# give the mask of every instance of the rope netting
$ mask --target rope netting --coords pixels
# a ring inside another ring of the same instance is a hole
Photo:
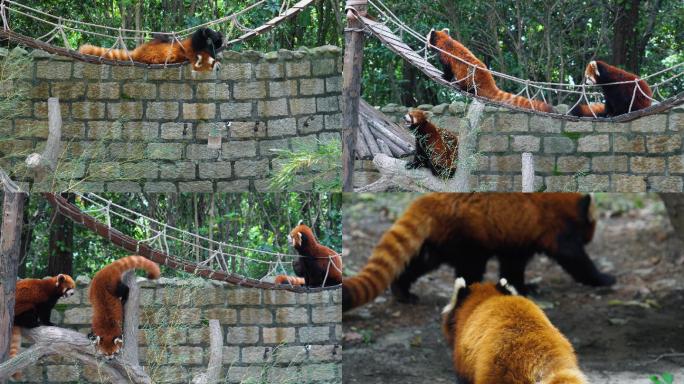
[[[684,103],[684,92],[678,91],[683,85],[675,86],[675,80],[684,75],[684,61],[667,68],[637,79],[603,84],[579,84],[537,81],[519,78],[476,65],[462,58],[431,44],[427,37],[429,33],[420,33],[404,23],[381,0],[367,0],[377,16],[377,21],[363,16],[353,7],[346,8],[361,22],[363,31],[375,37],[386,47],[418,69],[434,81],[448,87],[461,95],[477,99],[485,103],[518,111],[572,121],[589,120],[621,122],[630,121],[643,116],[659,113]],[[520,107],[488,98],[478,94],[476,86],[470,92],[461,88],[458,83],[467,82],[476,85],[475,80],[476,70],[490,73],[493,77],[508,81],[518,85],[520,89],[515,95],[525,97],[528,101],[535,99],[547,103],[549,94],[567,94],[574,97],[573,103],[566,113],[548,112]],[[609,117],[599,117],[591,110],[593,117],[579,117],[568,114],[572,109],[581,104],[602,103],[603,94],[599,91],[601,87],[618,85],[623,84],[635,84],[627,114]],[[430,63],[438,53],[446,55],[468,67],[467,75],[462,78],[455,78],[451,81],[445,80],[442,71]],[[636,110],[632,109],[636,96],[645,97],[651,101],[651,106]],[[640,79],[648,81],[654,95],[648,95],[639,84]],[[404,38],[412,39],[415,49],[405,42]],[[671,89],[663,90],[665,85],[673,85]]]
[[[288,0],[283,0],[277,14],[265,23],[255,28],[250,28],[240,21],[248,12],[257,9],[263,9],[268,0],[258,0],[242,9],[224,17],[188,28],[170,32],[162,32],[112,27],[56,16],[13,0],[0,0],[0,19],[2,26],[0,38],[5,38],[22,45],[87,62],[124,66],[138,66],[152,68],[177,67],[188,63],[175,63],[153,64],[137,62],[131,59],[126,61],[109,59],[104,57],[83,54],[77,51],[77,47],[72,47],[66,32],[108,39],[115,42],[108,48],[108,52],[115,49],[122,49],[127,52],[132,46],[126,42],[146,41],[155,36],[163,36],[170,40],[172,44],[181,44],[181,40],[188,37],[201,27],[223,27],[224,33],[238,32],[240,35],[225,39],[222,46],[215,48],[217,52],[248,39],[265,33],[284,21],[292,18],[316,0],[301,0],[293,4]],[[12,17],[21,17],[30,20],[40,26],[51,28],[49,32],[39,37],[29,37],[12,29]]]
[[[322,287],[306,287],[287,284],[274,284],[273,279],[280,274],[291,274],[285,265],[302,256],[246,247],[219,241],[169,225],[117,204],[96,194],[75,193],[83,209],[70,202],[60,195],[45,193],[45,198],[63,215],[76,223],[84,226],[115,245],[128,251],[148,258],[164,266],[214,280],[223,281],[242,286],[270,289],[282,289],[298,292],[312,292],[334,288],[325,286],[329,272],[333,269],[339,269],[332,259],[340,256],[336,254],[327,256],[327,268]],[[113,222],[124,223],[136,233],[141,239],[134,238],[113,227]],[[249,277],[245,274],[259,274],[259,278]]]

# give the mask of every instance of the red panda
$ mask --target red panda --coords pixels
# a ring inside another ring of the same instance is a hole
[[[92,332],[89,336],[99,353],[103,354],[105,358],[110,359],[120,352],[124,342],[122,336],[123,305],[127,299],[129,288],[121,280],[123,272],[134,269],[142,269],[148,272],[148,279],[158,279],[160,275],[160,270],[157,264],[141,256],[134,255],[122,258],[106,266],[96,273],[90,286],[89,297],[93,309],[92,324]]]
[[[633,81],[639,79],[637,75],[631,73],[601,61],[591,61],[586,67],[584,76],[586,84],[592,84],[601,85],[605,100],[605,105],[601,108],[601,103],[593,104],[597,107],[591,107],[594,111],[597,117],[616,116],[649,107],[651,103],[652,91],[645,80],[638,80],[638,89]],[[581,104],[571,110],[570,114],[576,116],[585,116],[592,117],[594,116],[585,104]],[[630,81],[629,83],[611,85],[602,85],[611,83],[623,82]],[[602,113],[597,113],[597,108]]]
[[[301,220],[298,225],[290,231],[288,239],[301,257],[295,259],[292,263],[295,274],[304,280],[282,275],[275,277],[283,282],[283,277],[294,285],[303,285],[310,287],[332,286],[341,284],[342,280],[342,261],[340,255],[336,252],[318,242],[311,228],[303,224]]]
[[[455,281],[453,295],[450,302],[442,311],[442,330],[453,353],[453,362],[459,382],[478,384],[586,384],[586,379],[578,367],[577,357],[571,344],[549,320],[541,309],[529,299],[516,295],[515,289],[507,284],[506,279],[501,279],[496,286],[492,283],[475,283],[466,287],[465,279],[459,278]]]
[[[420,167],[425,167],[430,169],[433,175],[444,178],[452,178],[457,169],[456,163],[458,158],[458,136],[444,129],[437,127],[427,120],[426,112],[419,110],[411,110],[404,118],[407,128],[416,136],[416,152],[413,161],[406,164],[406,169],[412,169]]]
[[[411,284],[420,277],[446,263],[455,268],[456,274],[470,283],[482,281],[488,259],[495,255],[499,259],[500,274],[524,294],[528,293],[524,278],[525,267],[535,253],[544,253],[554,260],[578,282],[593,286],[608,286],[616,283],[613,276],[599,272],[585,251],[584,246],[591,241],[596,225],[591,197],[575,193],[470,193],[431,193],[417,198],[381,238],[364,267],[358,274],[343,280],[343,311],[369,302],[391,285],[393,295],[400,301],[410,301],[418,299],[410,291]]]
[[[148,42],[136,47],[133,51],[127,52],[122,49],[109,49],[86,44],[79,48],[79,53],[123,61],[132,60],[139,62],[151,64],[180,63],[190,61],[193,71],[202,72],[210,71],[218,68],[220,64],[216,59],[215,50],[219,49],[224,41],[221,34],[208,28],[200,28],[190,37],[179,42],[171,39],[167,36],[159,36]]]
[[[20,349],[21,341],[21,328],[33,328],[41,325],[54,326],[50,319],[51,312],[59,298],[68,298],[73,294],[76,286],[74,280],[68,275],[64,274],[60,274],[54,277],[49,277],[42,279],[23,279],[18,281],[16,285],[15,306],[12,336],[9,354],[9,358],[14,357]],[[22,376],[19,371],[13,375],[13,378],[18,379]]]
[[[438,48],[437,53],[444,70],[444,79],[448,81],[456,80],[459,87],[464,91],[496,101],[522,108],[545,112],[554,112],[553,107],[541,101],[511,94],[501,90],[497,86],[493,77],[483,62],[478,59],[470,50],[458,41],[450,37],[448,28],[438,31],[432,29],[428,35],[428,39],[431,46]],[[483,70],[478,70],[467,64],[456,59],[450,55],[455,56]]]

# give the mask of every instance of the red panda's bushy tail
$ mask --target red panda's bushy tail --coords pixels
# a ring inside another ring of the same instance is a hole
[[[605,104],[601,103],[593,103],[589,104],[579,104],[570,110],[569,114],[573,116],[586,117],[594,117],[594,116],[598,117],[605,116],[606,113],[605,108]]]
[[[101,57],[114,60],[118,60],[122,61],[129,60],[132,58],[125,52],[127,51],[120,49],[116,49],[108,50],[107,48],[101,47],[85,44],[80,47],[79,50],[80,53],[85,54]],[[135,60],[135,57],[132,59]]]
[[[541,384],[586,384],[586,379],[582,372],[575,368],[567,368],[565,369],[561,369],[555,372],[550,373],[548,376],[541,381]]]
[[[160,270],[158,265],[154,262],[142,256],[132,255],[115,261],[101,269],[101,270],[97,272],[93,279],[94,280],[101,278],[106,278],[118,281],[123,273],[129,270],[136,269],[144,269],[148,274],[148,279],[158,279],[160,276]]]
[[[17,355],[20,349],[21,343],[21,328],[15,325],[12,330],[12,334],[8,357],[10,359]],[[22,377],[20,370],[11,375],[14,380],[20,380]]]
[[[383,292],[405,268],[409,261],[420,252],[421,247],[432,231],[433,221],[429,214],[424,214],[417,206],[412,206],[399,218],[381,238],[362,270],[355,276],[344,279],[342,283],[343,311],[351,309],[364,304],[372,300]]]
[[[291,276],[285,275],[276,275],[274,283],[277,285],[283,284],[287,284],[295,286],[301,286],[305,285],[305,279],[300,277]]]
[[[529,99],[525,97],[516,95],[503,91],[497,88],[492,94],[485,96],[490,98],[493,100],[498,101],[518,107],[542,112],[555,112],[552,106],[542,101],[534,99]]]

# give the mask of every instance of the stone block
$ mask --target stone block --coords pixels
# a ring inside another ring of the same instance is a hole
[[[297,84],[297,80],[284,80],[282,81],[271,81],[269,84],[269,96],[273,98],[283,97],[298,96]]]
[[[606,152],[610,151],[610,137],[606,134],[604,135],[590,135],[581,137],[578,139],[578,143],[577,152]]]
[[[565,137],[544,137],[543,144],[545,153],[572,153],[575,148],[575,144],[571,138]]]
[[[260,99],[265,98],[267,94],[266,89],[266,82],[262,81],[254,81],[250,82],[241,82],[235,83],[233,91],[233,95],[235,99],[239,100],[243,100]]]
[[[478,150],[482,152],[506,152],[508,149],[508,136],[498,135],[490,135],[486,134],[480,136],[479,139]]]
[[[245,103],[238,103],[233,102],[229,103],[221,103],[220,108],[221,119],[228,120],[233,119],[248,118],[252,116],[253,107],[251,102]]]
[[[179,107],[178,102],[148,102],[147,105],[146,116],[148,119],[161,120],[173,120],[179,118]]]
[[[119,87],[119,83],[113,82],[100,82],[98,83],[92,83],[88,84],[87,91],[87,96],[89,100],[101,99],[114,100],[119,99],[120,93]]]
[[[222,143],[222,149],[221,158],[225,160],[233,160],[252,157],[256,156],[256,141],[252,140],[248,141],[230,141]]]
[[[317,343],[326,342],[330,340],[330,327],[326,326],[322,327],[317,327],[311,326],[309,327],[302,327],[298,328],[299,334],[299,341],[302,343]]]

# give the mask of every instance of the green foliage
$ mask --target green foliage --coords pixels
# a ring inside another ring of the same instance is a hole
[[[271,178],[271,190],[287,190],[298,183],[306,185],[311,184],[311,190],[318,192],[341,190],[341,176],[342,166],[340,162],[342,150],[340,140],[333,140],[322,143],[318,141],[295,151],[285,150],[277,150],[280,167]]]
[[[670,373],[664,373],[660,376],[656,375],[652,375],[650,376],[650,380],[652,384],[673,384],[674,376]]]

